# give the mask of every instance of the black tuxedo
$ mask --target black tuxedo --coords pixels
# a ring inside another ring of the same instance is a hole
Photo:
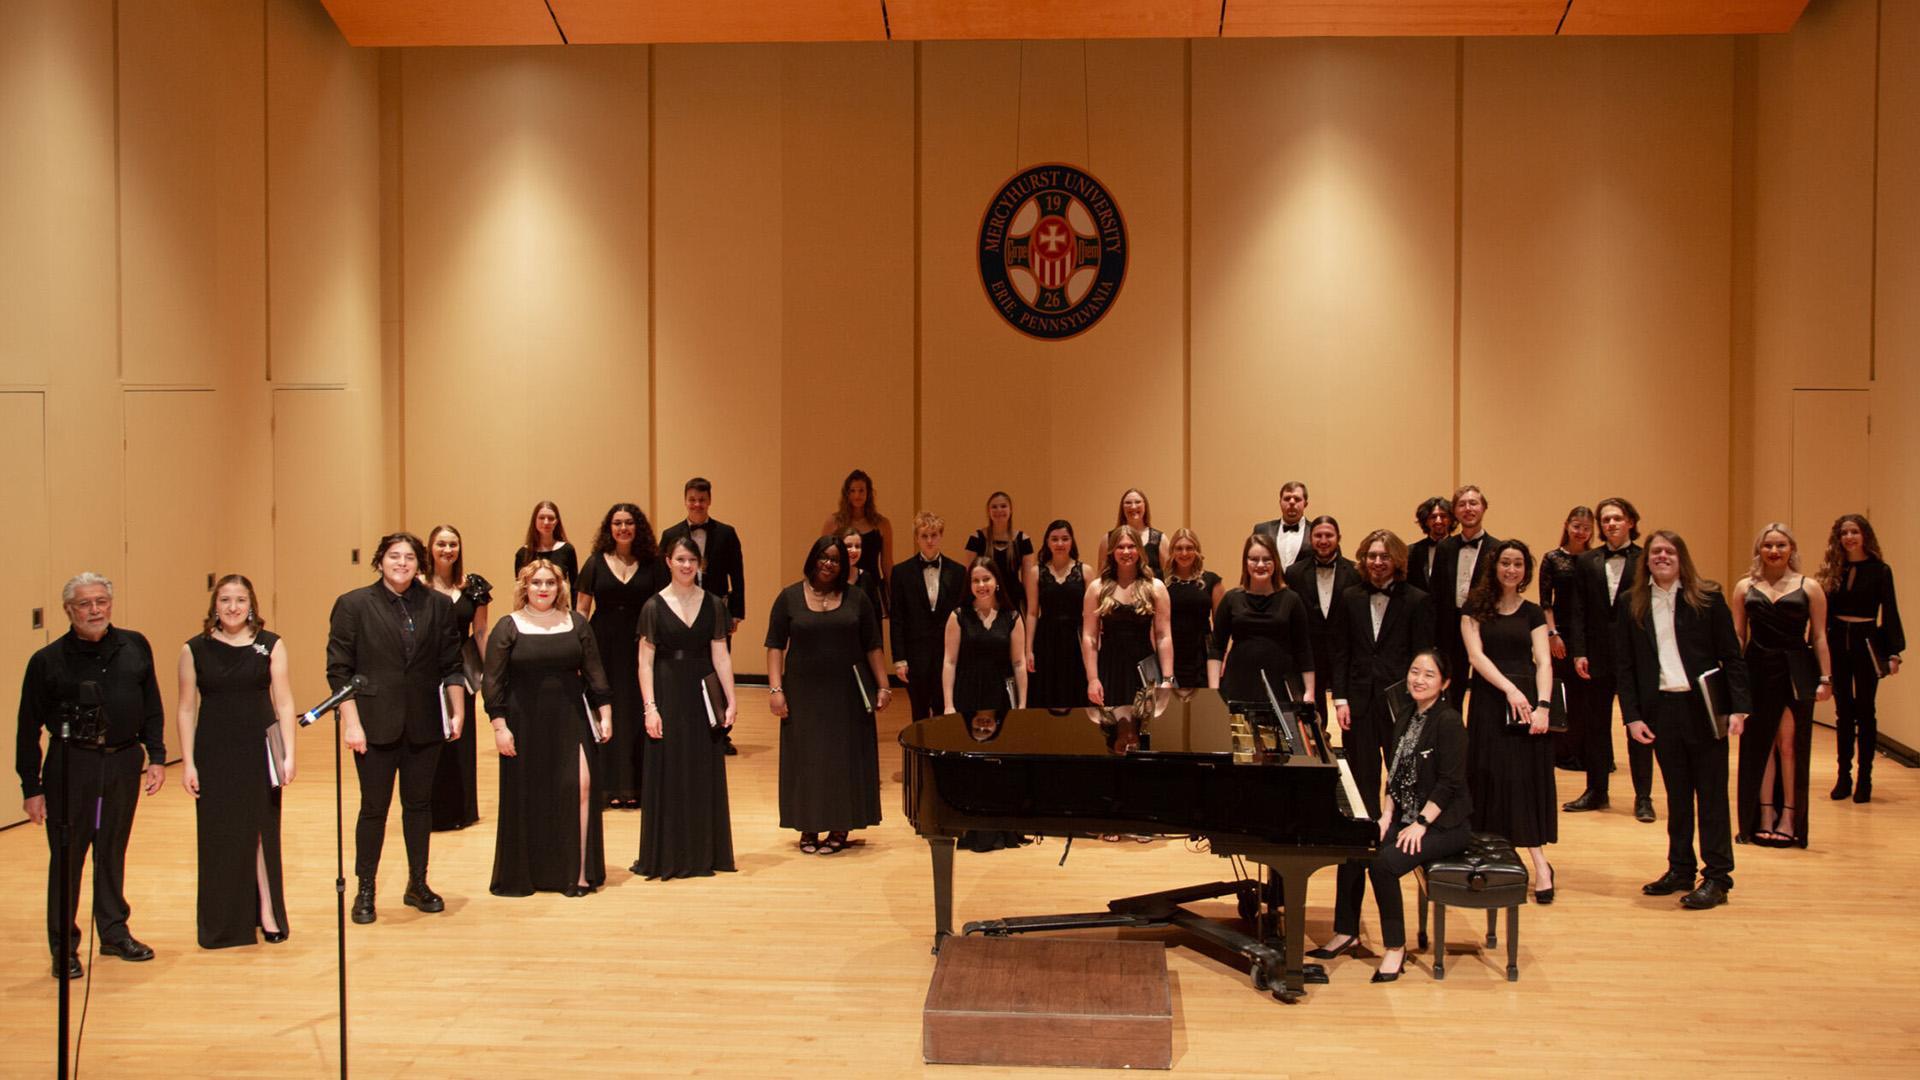
[[[1309,540],[1310,528],[1309,519],[1304,514],[1296,526],[1300,541],[1292,562],[1278,568],[1281,573],[1302,562],[1310,562],[1314,556]],[[1274,538],[1277,544],[1284,524],[1283,519],[1278,518],[1256,523],[1253,527],[1253,533]]]
[[[1617,608],[1624,604],[1642,555],[1641,545],[1630,543],[1617,590],[1609,591],[1606,570],[1607,547],[1603,546],[1584,552],[1575,559],[1571,623],[1562,630],[1570,659],[1588,659],[1587,693],[1575,696],[1585,714],[1575,724],[1581,736],[1580,755],[1587,772],[1586,793],[1603,798],[1608,795],[1610,773],[1614,767],[1612,709],[1617,690],[1613,630]],[[1636,798],[1651,796],[1654,758],[1652,748],[1629,739],[1630,772]]]
[[[1429,555],[1437,546],[1437,542],[1427,536],[1409,546],[1407,572],[1406,580],[1408,584],[1430,594],[1434,591],[1430,584],[1428,569]]]
[[[411,873],[424,876],[427,866],[433,780],[444,736],[441,709],[442,686],[466,687],[460,651],[464,638],[449,599],[416,580],[403,599],[414,625],[412,652],[407,654],[401,614],[383,580],[341,595],[332,608],[327,654],[327,678],[333,690],[344,688],[356,674],[367,680],[354,700],[369,747],[353,757],[361,788],[361,803],[356,829],[356,874],[363,879],[377,875],[396,775],[399,781],[403,830]]]
[[[743,551],[737,532],[733,527],[710,517],[703,527],[707,530],[700,584],[709,592],[724,600],[730,617],[735,620],[744,620],[746,610]],[[690,535],[693,527],[689,521],[684,520],[664,530],[660,542],[662,548],[681,537]]]
[[[894,566],[890,576],[889,634],[894,662],[908,664],[907,680],[912,720],[934,715],[942,695],[941,678],[947,618],[968,598],[967,573],[960,563],[941,555],[938,559],[938,588],[934,604],[928,603],[921,557],[918,553]]]
[[[1371,603],[1373,592],[1366,584],[1350,586],[1338,596],[1329,636],[1331,693],[1334,700],[1348,702],[1350,725],[1345,736],[1346,757],[1371,811],[1377,814],[1384,752],[1391,747],[1392,716],[1387,706],[1386,688],[1404,680],[1413,655],[1434,645],[1434,629],[1432,600],[1422,591],[1396,581],[1385,588],[1388,599],[1377,639],[1373,633]]]
[[[1436,642],[1449,661],[1451,682],[1446,697],[1457,709],[1464,700],[1470,676],[1467,655],[1460,628],[1461,607],[1456,598],[1457,574],[1461,552],[1467,541],[1457,532],[1437,544],[1428,590],[1434,604],[1436,623]],[[1479,540],[1471,581],[1476,585],[1488,574],[1492,566],[1491,551],[1500,541],[1484,529]]]
[[[1671,693],[1660,689],[1660,668],[1652,613],[1636,621],[1628,598],[1620,599],[1613,635],[1616,675],[1624,721],[1647,723],[1654,736],[1653,750],[1658,759],[1668,801],[1669,873],[1691,879],[1696,869],[1693,840],[1697,812],[1704,876],[1726,888],[1732,887],[1733,854],[1728,789],[1728,750],[1726,741],[1712,736],[1697,689]],[[1681,595],[1675,597],[1674,634],[1689,687],[1714,666],[1724,671],[1733,713],[1745,713],[1751,710],[1747,671],[1724,594],[1717,590],[1708,593],[1705,610],[1695,610]]]
[[[1307,555],[1286,569],[1284,577],[1288,587],[1296,591],[1305,603],[1316,681],[1316,705],[1323,705],[1330,697],[1333,661],[1330,634],[1331,621],[1341,595],[1347,589],[1361,583],[1354,563],[1343,556],[1336,556],[1333,562],[1333,579],[1330,603],[1323,611],[1317,579],[1318,563],[1309,549]]]

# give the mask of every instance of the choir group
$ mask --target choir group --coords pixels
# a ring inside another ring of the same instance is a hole
[[[1375,981],[1395,980],[1403,958],[1399,878],[1421,862],[1462,850],[1473,833],[1498,833],[1529,854],[1536,902],[1553,902],[1558,815],[1609,808],[1615,698],[1625,725],[1636,818],[1651,823],[1655,764],[1666,788],[1668,869],[1643,889],[1700,910],[1726,901],[1735,844],[1806,846],[1812,706],[1832,697],[1839,731],[1839,776],[1831,798],[1870,802],[1878,679],[1898,672],[1904,643],[1891,574],[1867,519],[1850,513],[1834,521],[1819,568],[1809,576],[1788,526],[1771,522],[1755,537],[1751,567],[1730,591],[1699,577],[1683,537],[1658,529],[1642,539],[1639,510],[1622,497],[1573,508],[1550,552],[1488,534],[1489,499],[1473,484],[1418,504],[1412,545],[1384,527],[1366,533],[1349,559],[1336,518],[1311,515],[1304,482],[1281,487],[1278,517],[1251,526],[1236,565],[1212,570],[1195,531],[1156,529],[1146,494],[1129,489],[1085,562],[1072,523],[1054,519],[1036,538],[1014,527],[1012,498],[994,491],[960,561],[945,555],[945,520],[918,512],[902,562],[868,474],[853,471],[793,582],[771,601],[765,635],[771,714],[779,720],[779,820],[804,853],[837,854],[881,820],[876,716],[902,682],[915,720],[938,712],[1120,706],[1149,685],[1216,688],[1231,700],[1263,700],[1268,685],[1340,729],[1344,754],[1383,838],[1377,858],[1340,868],[1334,937],[1314,954],[1328,959],[1357,948],[1361,898],[1371,877],[1387,949]],[[740,535],[711,515],[712,485],[697,477],[684,485],[685,518],[658,536],[637,504],[610,506],[584,557],[570,543],[557,505],[539,502],[515,559],[509,612],[491,621],[494,587],[467,567],[460,532],[450,525],[380,539],[376,581],[335,601],[325,653],[330,685],[356,691],[338,710],[360,783],[353,921],[373,922],[381,847],[397,785],[409,873],[403,903],[429,913],[445,906],[427,881],[430,833],[477,822],[477,712],[485,710],[500,762],[492,893],[588,895],[606,882],[602,812],[642,809],[635,874],[653,880],[734,870],[725,763],[737,710],[731,646],[747,611]],[[236,573],[216,583],[202,632],[182,646],[177,663],[183,784],[198,803],[199,944],[211,948],[288,938],[279,853],[280,788],[296,775],[287,643],[264,627],[251,583]],[[111,625],[112,583],[81,573],[63,592],[72,630],[30,661],[22,694],[18,758],[28,815],[76,857],[95,854],[94,908],[105,951],[138,961],[153,953],[129,934],[121,870],[138,789],[160,790],[166,753],[153,659],[144,637]],[[49,937],[56,966],[76,973],[74,907],[61,911],[50,872]],[[53,739],[42,770],[41,736],[82,714],[100,720],[97,740]],[[1555,765],[1585,773],[1584,794],[1556,807]],[[1735,815],[1728,810],[1729,733],[1739,738]],[[1024,836],[968,836],[976,851],[1022,844]]]

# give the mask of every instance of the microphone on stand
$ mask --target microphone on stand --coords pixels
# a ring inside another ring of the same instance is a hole
[[[300,715],[298,723],[302,726],[310,726],[322,715],[355,696],[370,685],[370,681],[365,675],[355,674],[351,679],[348,685],[336,691],[320,704]]]

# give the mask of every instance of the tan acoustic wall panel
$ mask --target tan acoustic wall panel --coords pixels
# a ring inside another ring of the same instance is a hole
[[[122,375],[129,384],[215,384],[229,370],[262,364],[265,344],[265,224],[263,7],[257,0],[183,5],[157,0],[129,0],[118,5],[120,242]]]
[[[64,89],[53,76],[57,55],[52,47],[51,2],[34,4],[12,3],[0,7],[0,159],[11,163],[0,186],[0,234],[10,238],[9,256],[0,260],[0,385],[43,386],[47,379],[50,344],[49,308],[52,223],[46,204],[56,179],[46,168],[54,135],[51,112]]]
[[[737,528],[744,548],[748,609],[734,652],[739,672],[765,672],[764,639],[767,607],[798,561],[779,547],[784,498],[817,502],[814,492],[784,492],[782,482],[784,249],[782,48],[778,46],[692,46],[654,49],[654,204],[655,398],[654,517],[664,526],[685,516],[679,497],[686,478],[701,474],[713,483],[713,516]],[[805,207],[799,212],[832,216],[832,207]]]
[[[959,553],[967,533],[984,524],[986,497],[997,488],[1011,494],[1016,526],[1036,534],[1055,516],[1073,521],[1089,560],[1126,487],[1140,487],[1150,498],[1157,528],[1181,525],[1186,483],[1182,440],[1184,300],[1184,45],[1173,42],[925,43],[921,53],[921,503],[948,519],[948,553]],[[1130,248],[1127,277],[1111,312],[1092,328],[1067,341],[1031,340],[1006,324],[987,301],[975,254],[983,214],[997,191],[1020,168],[1057,160],[1088,171],[1108,188],[1125,220]],[[1020,88],[1018,109],[1006,108],[1013,87]]]
[[[0,504],[12,508],[15,549],[0,568],[0,594],[8,597],[0,612],[0,671],[9,675],[0,679],[0,717],[17,718],[22,672],[31,655],[67,628],[67,621],[59,605],[48,606],[46,597],[57,594],[57,586],[49,585],[49,534],[44,413],[46,396],[40,392],[0,392],[0,460],[7,464],[0,472]],[[0,827],[24,821],[24,812],[16,800],[0,798]],[[4,753],[10,762],[17,762],[17,752],[11,748]],[[34,626],[34,608],[40,609],[41,626]],[[13,769],[6,774],[11,783]]]
[[[1214,570],[1237,582],[1239,551],[1254,522],[1278,516],[1278,487],[1294,478],[1309,483],[1309,513],[1336,516],[1349,554],[1370,529],[1385,527],[1412,541],[1412,508],[1451,482],[1455,49],[1450,41],[1234,41],[1193,45],[1192,464],[1194,517]]]
[[[222,574],[218,537],[229,502],[219,476],[228,456],[209,435],[221,426],[222,396],[213,390],[127,392],[125,399],[127,569],[116,593],[115,622],[146,634],[153,649],[161,695],[167,709],[169,756],[177,756],[180,749],[174,723],[177,700],[176,658],[181,644],[201,630],[209,599],[209,578]]]
[[[773,559],[775,579],[754,590],[757,621],[777,586],[794,579],[808,547],[833,509],[844,478],[856,467],[871,475],[879,509],[895,523],[895,560],[906,557],[910,529],[914,447],[914,45],[846,44],[782,49],[781,176],[782,266],[781,519]],[[661,478],[662,511],[681,489],[672,477]]]
[[[1460,416],[1461,480],[1482,485],[1490,501],[1489,532],[1526,540],[1537,556],[1558,542],[1560,524],[1570,507],[1618,494],[1637,504],[1644,528],[1678,529],[1708,576],[1723,578],[1731,571],[1713,556],[1725,549],[1729,476],[1729,285],[1732,46],[1722,39],[1597,39],[1540,44],[1469,40],[1465,50],[1463,158]]]
[[[303,708],[327,695],[325,651],[331,606],[338,594],[374,581],[372,528],[363,529],[354,487],[361,456],[353,441],[341,442],[337,433],[354,425],[357,406],[350,391],[335,389],[280,389],[272,394],[274,437],[271,454],[273,499],[275,588],[270,599],[262,595],[262,605],[270,605],[269,627],[283,636],[290,651],[292,687]]]
[[[453,523],[464,535],[469,569],[505,586],[534,501],[551,498],[560,506],[571,540],[585,552],[607,503],[619,498],[645,503],[648,477],[647,316],[646,52],[591,48],[572,53],[487,49],[408,52],[402,66],[402,201],[407,493],[404,525],[424,535],[435,523]]]

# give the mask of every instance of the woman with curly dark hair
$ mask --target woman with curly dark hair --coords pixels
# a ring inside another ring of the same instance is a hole
[[[1522,595],[1534,577],[1534,561],[1527,546],[1516,538],[1498,542],[1486,556],[1493,570],[1477,579],[1460,616],[1460,631],[1473,672],[1468,701],[1468,778],[1473,797],[1473,830],[1503,835],[1517,848],[1527,848],[1533,862],[1536,903],[1552,903],[1557,882],[1543,847],[1558,840],[1552,739],[1546,738],[1554,678],[1544,610]]]
[[[644,753],[644,708],[637,676],[637,629],[639,612],[648,599],[666,585],[668,575],[656,549],[655,535],[645,514],[632,502],[618,502],[608,509],[599,528],[592,550],[575,583],[575,609],[589,618],[612,694],[613,737],[598,749],[601,761],[601,789],[609,807],[638,809]]]
[[[1830,798],[1838,800],[1852,796],[1854,802],[1863,804],[1871,801],[1873,759],[1877,743],[1876,694],[1883,668],[1888,676],[1899,674],[1904,640],[1891,569],[1884,563],[1873,527],[1862,514],[1842,514],[1833,524],[1819,581],[1827,597],[1827,641],[1831,656],[1839,773]],[[1857,783],[1851,769],[1857,741],[1859,762]]]

